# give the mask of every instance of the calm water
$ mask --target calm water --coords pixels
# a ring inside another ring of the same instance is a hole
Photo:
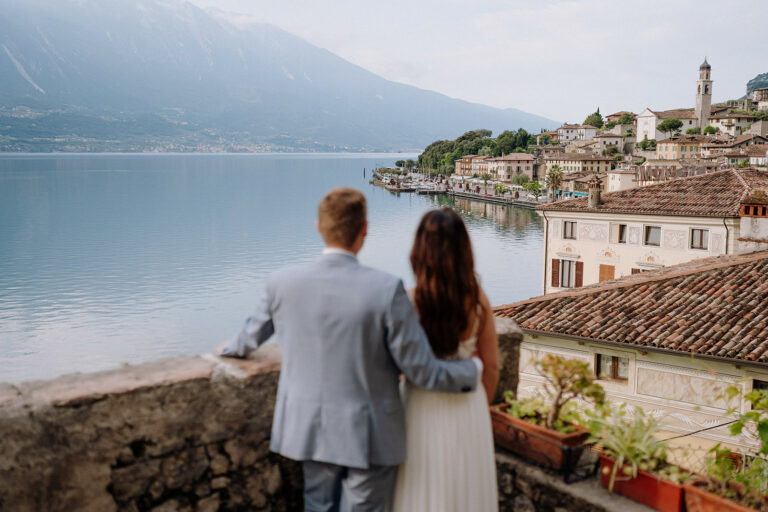
[[[314,227],[317,201],[333,186],[344,185],[362,188],[369,201],[369,237],[360,257],[363,263],[395,273],[412,285],[408,254],[418,219],[427,210],[445,204],[458,208],[469,226],[482,283],[492,302],[498,305],[541,294],[543,234],[539,217],[530,211],[468,201],[404,194],[397,196],[366,183],[362,169],[391,164],[403,155],[52,155],[48,156],[0,155],[0,381],[24,381],[78,371],[92,371],[174,355],[207,352],[237,332],[262,291],[265,276],[280,266],[312,260],[321,251],[322,242]]]

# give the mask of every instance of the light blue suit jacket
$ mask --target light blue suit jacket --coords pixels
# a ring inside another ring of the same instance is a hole
[[[343,254],[326,254],[314,263],[280,271],[269,278],[265,297],[238,336],[223,349],[222,355],[243,357],[274,335],[282,353],[282,364],[271,439],[271,450],[296,460],[309,460],[365,469],[372,465],[397,465],[404,461],[405,454],[405,420],[399,393],[398,376],[401,371],[412,384],[428,389],[449,392],[468,392],[474,390],[478,381],[478,368],[472,360],[448,361],[436,359],[400,279],[392,275],[360,265],[355,257]]]

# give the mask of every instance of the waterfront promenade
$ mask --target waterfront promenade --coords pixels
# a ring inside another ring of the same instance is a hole
[[[393,193],[410,193],[436,195],[443,195],[512,206],[529,209],[535,209],[537,205],[549,202],[548,198],[540,197],[537,201],[525,191],[521,190],[517,191],[518,197],[515,197],[515,191],[509,191],[499,194],[496,190],[496,182],[489,182],[484,184],[478,180],[463,180],[452,177],[443,177],[437,181],[418,174],[411,174],[407,176],[390,176],[374,170],[373,178],[369,183],[377,186],[381,186]],[[509,189],[509,185],[504,186]]]

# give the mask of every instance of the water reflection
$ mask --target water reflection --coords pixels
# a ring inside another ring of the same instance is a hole
[[[400,155],[80,155],[30,156],[0,155],[0,381],[42,378],[73,371],[89,371],[179,354],[205,352],[237,330],[263,290],[265,277],[277,268],[314,259],[323,247],[314,225],[318,200],[334,185],[356,186],[365,192],[369,202],[370,235],[360,256],[363,263],[392,272],[413,285],[408,256],[417,223],[425,211],[445,204],[453,206],[466,218],[475,251],[478,272],[492,303],[504,303],[537,295],[541,289],[542,232],[540,219],[530,211],[477,202],[410,194],[395,195],[368,184],[361,170],[393,163]]]

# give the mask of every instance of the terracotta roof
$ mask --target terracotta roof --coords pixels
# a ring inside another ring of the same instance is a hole
[[[768,171],[750,168],[748,169],[730,169],[684,178],[670,180],[659,184],[634,189],[603,194],[599,208],[589,208],[586,198],[559,201],[537,207],[537,210],[552,211],[586,211],[598,213],[613,213],[682,216],[721,217],[739,217],[740,201],[750,190],[757,189],[768,191]]]
[[[710,116],[710,119],[723,119],[738,118],[751,119],[755,119],[755,116],[749,114],[729,113],[717,113]]]
[[[657,144],[670,143],[686,144],[691,143],[701,143],[710,141],[712,138],[705,135],[692,134],[690,135],[679,135],[657,141]]]
[[[651,111],[660,119],[696,119],[696,117],[694,109],[671,109],[673,110],[661,111]]]
[[[676,352],[737,361],[748,361],[768,365],[768,316],[761,307],[768,293],[768,250],[750,254],[707,258],[598,284],[543,296],[496,308],[496,315],[514,319],[523,329],[537,333],[578,337],[603,343]]]
[[[768,142],[768,138],[754,133],[746,133],[735,137],[726,139],[720,138],[713,138],[711,141],[704,145],[705,148],[727,148],[754,141],[756,140],[762,143]]]
[[[751,145],[735,150],[726,152],[722,154],[722,156],[729,157],[738,157],[761,156],[766,156],[766,152],[768,152],[768,145]]]
[[[491,159],[495,161],[530,161],[534,160],[534,156],[532,154],[524,153],[512,153]]]
[[[551,161],[563,160],[584,161],[584,160],[593,161],[612,161],[612,159],[596,155],[589,154],[575,153],[554,153],[556,154],[546,155],[543,159]]]
[[[558,130],[561,129],[591,129],[596,130],[597,128],[593,126],[589,125],[571,125],[566,123],[561,126]]]

